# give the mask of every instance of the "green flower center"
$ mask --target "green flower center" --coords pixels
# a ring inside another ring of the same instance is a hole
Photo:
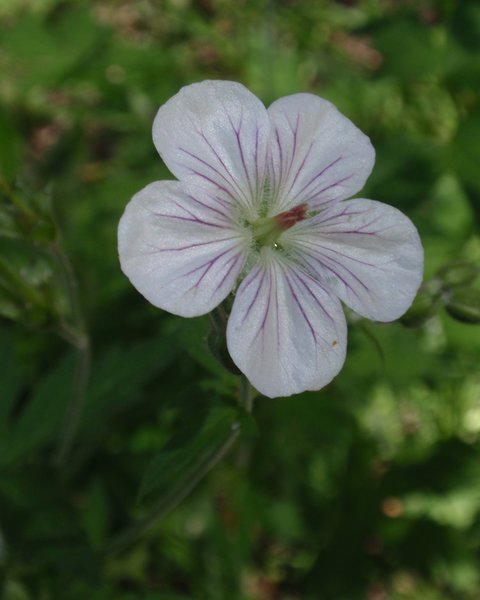
[[[307,203],[302,203],[293,208],[272,217],[260,217],[251,224],[254,238],[258,246],[276,246],[282,233],[300,221],[305,220],[308,207]]]

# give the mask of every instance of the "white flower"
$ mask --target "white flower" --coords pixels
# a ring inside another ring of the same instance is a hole
[[[409,219],[395,208],[367,199],[346,200],[362,188],[374,165],[374,151],[368,138],[329,102],[311,94],[298,94],[278,99],[267,110],[258,98],[237,82],[207,81],[187,86],[160,108],[153,124],[153,139],[160,156],[179,181],[156,181],[137,193],[128,205],[119,225],[119,252],[122,269],[135,287],[154,305],[175,314],[190,317],[208,313],[233,292],[234,300],[227,328],[227,346],[234,362],[260,392],[272,398],[324,387],[339,372],[345,360],[347,328],[340,300],[360,315],[379,321],[392,321],[402,315],[413,301],[422,279],[423,252],[417,231]]]

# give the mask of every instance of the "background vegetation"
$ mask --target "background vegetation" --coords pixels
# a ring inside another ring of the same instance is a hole
[[[480,3],[476,0],[158,0],[0,0],[0,597],[5,600],[480,600],[480,339],[478,327],[452,318],[476,311],[470,286],[480,262],[480,94]],[[426,250],[426,279],[423,310],[434,315],[411,328],[354,321],[350,327],[349,352],[344,370],[326,390],[285,399],[256,399],[252,418],[236,409],[239,379],[223,371],[205,350],[206,319],[182,320],[152,308],[120,273],[116,250],[116,225],[130,196],[149,182],[169,177],[151,143],[151,122],[158,107],[184,84],[208,78],[241,80],[266,102],[297,91],[312,91],[331,100],[372,138],[378,163],[363,195],[398,206],[417,224]],[[182,490],[221,448],[233,425],[241,434],[234,448],[188,497],[172,510]],[[462,259],[461,270],[437,271]],[[155,524],[144,534],[144,518]]]

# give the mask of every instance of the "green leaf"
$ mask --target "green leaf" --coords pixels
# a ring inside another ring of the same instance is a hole
[[[402,80],[408,81],[414,78],[420,78],[444,75],[452,69],[463,56],[460,50],[453,40],[441,34],[441,31],[433,27],[422,24],[416,20],[406,18],[393,20],[382,23],[375,28],[374,37],[375,47],[385,56],[381,71]]]
[[[220,406],[213,409],[204,422],[198,426],[198,430],[190,439],[186,439],[182,434],[178,434],[168,442],[159,454],[152,460],[143,477],[139,493],[139,500],[152,493],[161,494],[171,488],[181,479],[187,479],[195,474],[199,457],[207,458],[209,454],[213,456],[229,436],[233,427],[240,427],[238,408],[224,406]]]
[[[87,400],[82,420],[83,427],[88,427],[90,432],[94,429],[100,427],[112,417],[126,410],[142,398],[142,388],[151,380],[162,373],[178,356],[179,348],[175,338],[169,335],[160,334],[153,340],[144,341],[128,346],[121,346],[111,347],[94,362]],[[161,391],[155,401],[163,400]]]
[[[5,63],[15,77],[19,79],[20,86],[27,90],[34,85],[42,86],[55,84],[87,65],[96,54],[105,34],[90,16],[90,10],[79,7],[65,5],[64,9],[60,11],[46,25],[45,18],[39,15],[25,13],[24,17],[17,22],[15,27],[5,30],[2,39],[4,51],[6,56]]]
[[[38,384],[33,394],[28,400],[18,418],[12,425],[10,432],[6,437],[0,462],[10,465],[18,463],[32,452],[52,439],[60,427],[71,390],[73,369],[73,353],[67,353],[56,365]]]
[[[82,513],[83,523],[91,543],[94,548],[100,548],[105,539],[106,534],[109,521],[109,508],[108,499],[103,485],[99,479],[93,483],[88,492],[87,501],[85,508]]]

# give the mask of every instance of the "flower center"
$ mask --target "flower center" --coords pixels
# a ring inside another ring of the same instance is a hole
[[[261,217],[252,223],[253,236],[259,246],[270,246],[275,245],[283,231],[287,230],[298,222],[305,219],[308,207],[307,203],[302,203],[289,210],[278,214],[273,217]]]

